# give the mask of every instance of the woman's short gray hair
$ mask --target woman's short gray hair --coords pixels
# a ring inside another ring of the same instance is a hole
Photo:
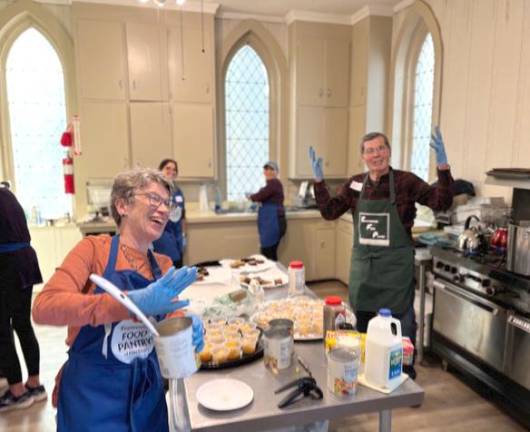
[[[120,173],[114,178],[111,194],[111,214],[118,227],[120,226],[122,217],[118,212],[116,206],[116,202],[121,199],[127,202],[132,202],[135,190],[146,188],[150,183],[157,183],[163,186],[169,193],[171,195],[173,190],[173,186],[163,175],[160,171],[148,168],[138,168],[136,169]]]

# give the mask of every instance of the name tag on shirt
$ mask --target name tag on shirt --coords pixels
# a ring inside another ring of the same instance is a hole
[[[363,183],[353,180],[350,184],[350,188],[356,191],[360,192],[362,190],[363,184]]]
[[[183,197],[179,195],[175,197],[175,201],[178,203],[182,203],[183,201]]]

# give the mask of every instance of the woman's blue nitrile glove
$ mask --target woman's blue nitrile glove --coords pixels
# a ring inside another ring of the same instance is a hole
[[[193,333],[192,338],[192,342],[195,348],[195,352],[201,352],[204,347],[204,329],[202,321],[197,315],[190,314],[185,315],[192,319],[192,331]]]
[[[197,279],[197,271],[195,267],[190,268],[185,266],[177,270],[173,266],[164,276],[148,285],[146,288],[128,291],[127,295],[144,314],[150,316],[163,315],[185,307],[189,304],[189,300],[176,301],[176,297],[187,287]]]
[[[436,161],[437,165],[444,165],[448,164],[448,162],[444,144],[440,130],[438,125],[436,126],[434,132],[431,137],[430,147],[435,151],[436,155]]]
[[[322,166],[323,159],[321,157],[317,159],[315,150],[314,150],[312,146],[309,149],[309,156],[312,168],[314,179],[318,182],[322,181],[323,177],[323,173]]]

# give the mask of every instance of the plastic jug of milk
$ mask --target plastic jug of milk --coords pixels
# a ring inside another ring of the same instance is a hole
[[[380,309],[377,316],[371,319],[368,324],[366,340],[365,365],[365,378],[367,382],[375,386],[391,390],[395,389],[401,382],[402,364],[403,353],[401,328],[400,321],[392,317],[390,309]]]

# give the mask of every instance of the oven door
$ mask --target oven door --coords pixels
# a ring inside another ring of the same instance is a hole
[[[511,313],[508,317],[508,324],[506,354],[505,372],[513,381],[530,390],[530,369],[528,364],[530,357],[530,319],[519,316]]]
[[[489,365],[502,372],[504,365],[504,355],[507,315],[506,310],[491,302],[447,281],[437,278],[433,283],[435,294],[433,318],[433,329],[450,341],[479,358]]]

